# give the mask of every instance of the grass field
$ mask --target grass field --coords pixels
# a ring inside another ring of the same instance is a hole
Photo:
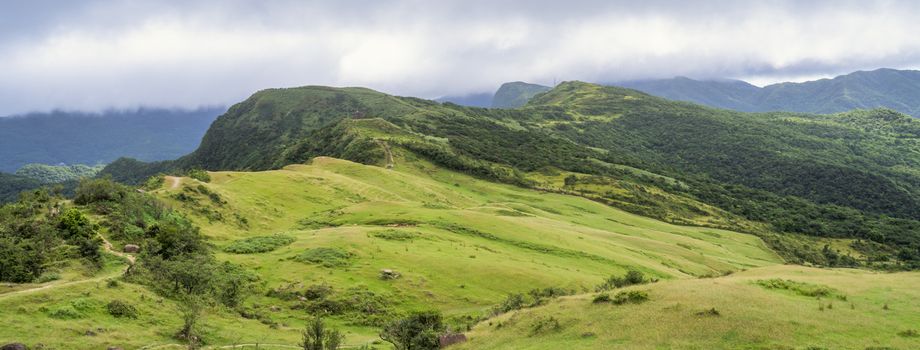
[[[547,306],[506,315],[477,325],[470,334],[472,342],[462,348],[588,348],[712,348],[754,345],[811,345],[808,340],[834,348],[864,334],[866,341],[907,348],[915,339],[896,335],[920,321],[910,299],[917,296],[918,274],[884,275],[861,271],[812,269],[787,266],[755,236],[717,229],[674,225],[627,213],[581,197],[530,190],[484,181],[436,167],[395,149],[392,169],[320,157],[309,163],[266,172],[212,172],[210,184],[187,178],[169,182],[153,193],[188,214],[215,246],[218,259],[242,264],[260,276],[263,291],[247,299],[246,310],[258,317],[242,318],[238,312],[217,307],[209,309],[203,322],[205,344],[212,347],[239,344],[296,344],[309,313],[298,302],[267,295],[266,290],[302,290],[317,285],[330,286],[335,296],[363,290],[382,300],[390,314],[437,308],[455,325],[484,317],[510,293],[524,293],[535,288],[560,287],[580,293]],[[67,270],[50,288],[19,294],[0,295],[3,324],[0,341],[27,340],[60,349],[96,349],[112,345],[134,348],[169,347],[181,322],[178,307],[140,286],[122,282],[116,288],[107,285],[125,265],[113,259],[107,269],[90,277]],[[621,273],[635,268],[662,281],[637,288],[650,291],[651,302],[626,306],[592,305],[590,292],[608,276]],[[818,311],[818,300],[766,290],[750,281],[778,277],[825,284],[848,294],[848,302],[834,300],[833,310]],[[378,344],[376,329],[359,318],[341,316],[328,320],[346,331],[349,345]],[[104,305],[118,298],[138,307],[137,319],[119,319],[107,314]],[[527,330],[533,320],[551,316],[560,320],[561,330],[531,337]],[[717,318],[698,318],[694,312],[715,307],[723,314]],[[383,268],[397,272],[399,279],[381,279]],[[0,293],[36,287],[16,286]],[[698,279],[730,273],[729,277]],[[787,340],[780,332],[794,332]]]
[[[649,302],[631,305],[592,304],[593,294],[565,297],[542,307],[509,313],[480,324],[467,334],[471,341],[455,349],[775,349],[920,349],[920,306],[915,302],[920,295],[920,273],[878,273],[861,270],[823,269],[781,265],[754,269],[719,278],[677,280],[628,288],[648,292]],[[778,278],[806,284],[814,288],[829,288],[833,293],[822,298],[800,294],[790,290],[764,288],[756,282]],[[560,326],[535,332],[536,323],[551,319]]]

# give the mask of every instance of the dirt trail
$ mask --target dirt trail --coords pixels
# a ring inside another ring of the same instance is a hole
[[[123,270],[114,271],[110,273],[88,279],[65,282],[52,282],[38,287],[0,294],[0,300],[17,295],[29,294],[50,289],[75,285],[101,281],[110,278],[116,277],[122,274],[135,263],[136,258],[132,255],[114,250],[112,245],[105,237],[100,234],[99,236],[103,242],[103,249],[107,252],[117,256],[125,258],[129,261],[129,265]]]
[[[395,165],[393,156],[389,146],[387,142],[382,140],[375,140],[378,145],[382,146],[386,155],[386,169],[390,169],[394,168]]]
[[[165,176],[164,179],[169,182],[169,187],[170,189],[174,189],[178,188],[181,182],[181,178],[173,176]]]

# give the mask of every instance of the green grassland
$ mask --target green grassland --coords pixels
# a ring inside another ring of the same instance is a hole
[[[479,324],[468,334],[470,341],[456,349],[781,349],[913,349],[920,347],[920,337],[915,336],[920,324],[920,308],[915,301],[919,294],[920,274],[915,272],[891,274],[849,269],[819,269],[797,266],[780,265],[753,269],[714,279],[683,279],[632,287],[628,289],[647,291],[650,300],[639,304],[616,305],[592,302],[593,294],[564,297],[541,307],[512,312]],[[778,278],[799,285],[833,291],[821,298],[790,290],[765,288],[757,282]],[[553,327],[537,329],[539,323],[547,324],[551,319]]]
[[[597,201],[560,192],[563,174],[541,173],[549,192],[486,181],[438,167],[398,147],[392,147],[392,169],[325,157],[268,172],[211,172],[208,184],[191,178],[168,178],[153,194],[190,217],[215,246],[216,258],[241,264],[259,275],[262,291],[249,296],[241,309],[211,306],[205,314],[201,331],[206,348],[259,343],[262,349],[297,344],[305,321],[313,314],[301,301],[283,297],[284,292],[301,292],[318,285],[330,287],[333,297],[380,301],[369,314],[346,313],[327,320],[347,332],[346,344],[388,348],[377,339],[376,317],[388,317],[415,310],[439,309],[457,331],[472,327],[469,343],[457,349],[515,348],[520,349],[672,348],[676,349],[743,348],[784,349],[814,345],[832,348],[864,348],[875,344],[907,349],[918,344],[908,333],[920,320],[913,302],[920,276],[915,273],[882,274],[863,270],[820,269],[781,265],[783,261],[756,236],[707,227],[675,225],[625,212]],[[0,288],[1,341],[16,340],[57,349],[96,349],[111,345],[127,348],[179,348],[175,333],[181,323],[180,306],[145,287],[122,281],[112,286],[127,264],[115,256],[106,256],[106,267],[92,275],[74,267],[61,268],[60,279],[42,284]],[[610,275],[623,273],[634,268],[661,281],[629,288],[649,292],[650,301],[636,305],[591,304],[594,288]],[[539,307],[492,317],[491,309],[509,294],[550,287],[568,289],[577,294]],[[766,289],[755,282],[779,278],[831,289],[833,293],[821,300],[786,290]],[[122,300],[138,308],[138,318],[115,318],[104,307],[112,300]],[[553,317],[559,325],[533,332],[534,324]],[[381,279],[382,269],[394,270],[400,278]],[[720,316],[696,315],[715,307]]]

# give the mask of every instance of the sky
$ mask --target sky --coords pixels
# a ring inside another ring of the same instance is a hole
[[[240,0],[124,1],[8,0],[0,2],[0,115],[57,109],[94,111],[144,106],[189,108],[237,103],[259,89],[308,85],[363,86],[394,94],[428,98],[493,91],[503,82],[518,80],[550,85],[555,81],[575,80],[605,82],[685,76],[701,79],[735,78],[761,85],[782,81],[801,81],[878,68],[914,69],[920,66],[920,35],[916,35],[920,2],[912,1],[546,1],[447,1],[244,1]]]

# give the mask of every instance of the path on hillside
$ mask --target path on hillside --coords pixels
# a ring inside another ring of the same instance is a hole
[[[392,153],[387,142],[382,140],[375,140],[377,144],[383,147],[386,157],[386,169],[390,169],[394,168],[395,165]]]
[[[111,243],[103,236],[101,234],[97,235],[103,240],[103,249],[109,253],[124,258],[129,261],[129,265],[123,269],[99,276],[87,279],[65,282],[50,282],[44,285],[32,288],[0,294],[0,300],[17,295],[29,294],[45,290],[75,285],[101,281],[110,278],[116,277],[123,274],[135,263],[136,259],[134,256],[126,253],[115,251]]]
[[[168,181],[169,181],[170,185],[169,186],[170,189],[174,189],[178,188],[181,182],[181,178],[180,177],[170,176],[165,176],[164,179]]]

